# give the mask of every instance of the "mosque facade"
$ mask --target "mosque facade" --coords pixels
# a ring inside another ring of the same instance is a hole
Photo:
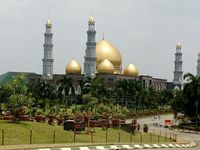
[[[43,70],[43,75],[37,74],[30,74],[28,77],[28,82],[31,84],[36,84],[42,80],[45,80],[52,84],[54,84],[65,75],[72,78],[74,83],[73,83],[76,90],[78,90],[83,82],[85,77],[98,78],[104,81],[105,85],[111,87],[115,84],[115,82],[121,79],[132,79],[141,80],[143,87],[148,87],[152,86],[156,90],[162,90],[167,88],[167,80],[165,79],[154,78],[148,75],[140,75],[137,67],[133,64],[128,64],[126,68],[122,69],[122,57],[119,50],[112,44],[107,40],[103,39],[97,43],[96,40],[95,19],[91,16],[88,21],[87,39],[84,60],[84,68],[82,71],[81,65],[74,59],[69,62],[66,66],[65,70],[65,74],[53,74],[53,50],[52,37],[53,33],[51,32],[52,24],[50,20],[47,21],[46,26],[46,33],[43,35],[45,36],[44,49]]]

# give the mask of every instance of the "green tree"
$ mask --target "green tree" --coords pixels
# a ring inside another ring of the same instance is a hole
[[[194,115],[195,117],[195,125],[197,130],[198,124],[198,116],[200,112],[199,110],[200,106],[199,99],[200,101],[200,77],[194,75],[190,73],[186,73],[183,78],[185,79],[187,83],[184,86],[183,92],[184,102],[184,113],[187,115],[191,118],[193,118]]]
[[[10,88],[14,95],[15,94],[26,94],[27,90],[28,90],[27,86],[27,82],[26,75],[24,74],[20,74],[15,76],[14,76],[11,82],[10,84],[9,82],[8,86],[10,86]]]
[[[81,110],[83,110],[87,112],[92,112],[98,105],[98,99],[95,97],[90,94],[92,93],[88,93],[88,94],[83,95],[83,104]]]
[[[68,101],[67,103],[68,98],[70,95],[74,95],[75,94],[75,90],[73,84],[73,79],[71,78],[67,78],[65,74],[62,78],[57,81],[58,93],[58,94],[60,98],[60,99],[64,99],[65,107],[66,109],[67,107]]]
[[[6,84],[7,85],[2,85],[0,88],[0,103],[4,103],[8,101],[9,98],[12,94],[12,92],[9,86]]]
[[[184,104],[183,92],[182,94],[183,91],[179,90],[175,90],[174,92],[174,96],[173,97],[175,98],[171,99],[170,103],[172,111],[173,110],[175,117],[176,119],[177,113],[184,113],[183,109],[184,110],[183,106]]]
[[[171,100],[174,98],[173,95],[173,90],[171,89],[165,89],[160,92],[161,97],[160,95],[160,101],[159,102],[162,107],[163,105],[163,110],[165,106],[170,104]]]
[[[105,85],[103,81],[97,78],[91,79],[93,78],[87,77],[83,83],[83,94],[89,94],[89,92],[92,96],[97,98],[98,99],[98,103],[103,103],[108,102],[109,92],[108,94],[108,89]]]
[[[54,86],[49,84],[48,82],[43,80],[44,81],[39,82],[35,87],[35,94],[38,94],[43,100],[42,106],[43,110],[44,111],[45,111],[46,101],[47,98],[51,99],[53,92],[55,89],[55,87]]]
[[[115,95],[119,102],[120,99],[120,103],[123,103],[121,104],[127,107],[130,106],[132,107],[133,105],[137,105],[137,99],[141,90],[141,83],[139,81],[131,79],[129,80],[122,79],[124,80],[119,80],[116,82],[114,87]]]
[[[11,95],[8,102],[7,103],[8,108],[15,117],[16,119],[20,117],[21,114],[26,114],[28,112],[28,108],[31,108],[33,100],[33,98],[30,93],[30,95],[16,94],[12,94],[14,95]],[[31,109],[30,110],[31,112]]]

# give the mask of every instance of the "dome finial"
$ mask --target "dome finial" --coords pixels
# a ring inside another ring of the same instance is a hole
[[[104,33],[103,31],[102,35],[103,41],[104,39]]]
[[[95,20],[94,17],[90,16],[90,17],[88,21],[89,26],[90,25],[94,25],[95,24]]]
[[[180,42],[177,42],[176,47],[176,49],[181,49],[181,47],[182,47]]]
[[[51,28],[52,26],[51,20],[50,19],[50,15],[48,13],[48,19],[46,23],[46,27]]]

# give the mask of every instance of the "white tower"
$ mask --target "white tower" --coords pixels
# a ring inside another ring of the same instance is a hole
[[[183,73],[182,68],[182,54],[181,49],[182,47],[180,43],[178,42],[176,46],[175,60],[174,62],[175,66],[174,75],[173,83],[174,85],[179,87],[180,88],[181,88],[182,82],[182,77]]]
[[[86,45],[87,47],[85,51],[85,55],[84,59],[85,59],[84,65],[84,69],[85,77],[89,77],[94,78],[96,75],[96,49],[95,34],[96,34],[95,27],[95,19],[92,17],[90,17],[88,23],[87,40]]]
[[[200,76],[200,51],[198,54],[197,67],[197,76]]]
[[[44,58],[42,59],[43,63],[43,79],[48,80],[54,79],[53,78],[53,61],[54,61],[53,57],[53,53],[52,49],[53,51],[52,37],[53,35],[51,30],[52,28],[52,24],[50,20],[48,18],[46,25],[46,32],[44,34],[45,40],[43,45],[44,49]]]

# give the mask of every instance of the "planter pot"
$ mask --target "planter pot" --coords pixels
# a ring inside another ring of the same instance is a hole
[[[41,115],[36,115],[35,118],[36,122],[45,122],[46,120],[45,116]]]
[[[64,122],[64,118],[58,118],[57,124],[59,125],[63,125]]]
[[[5,115],[7,116],[3,116],[3,120],[13,120],[14,118],[14,116],[10,115]]]

